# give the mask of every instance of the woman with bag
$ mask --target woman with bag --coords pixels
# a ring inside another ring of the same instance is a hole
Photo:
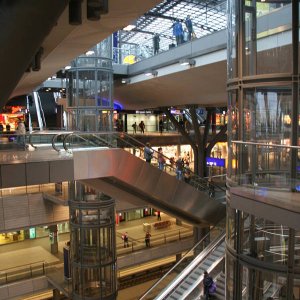
[[[207,271],[204,272],[204,277],[203,281],[204,289],[205,300],[209,300],[211,295],[215,293],[216,291],[216,285],[212,278],[212,277],[209,276]]]

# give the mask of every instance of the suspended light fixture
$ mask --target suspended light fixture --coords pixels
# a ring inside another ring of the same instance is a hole
[[[128,78],[122,78],[121,82],[124,84],[128,84],[132,81]]]
[[[43,52],[43,47],[40,47],[35,56],[34,55],[34,59],[32,65],[32,70],[35,71],[39,71],[41,68],[41,59]]]
[[[148,71],[147,71],[143,74],[148,77],[150,76],[154,76],[155,78],[158,74],[158,71],[154,70],[150,70]]]
[[[82,0],[70,0],[69,3],[69,24],[72,25],[81,25],[82,23],[82,10],[81,8]]]
[[[194,59],[193,59],[186,58],[182,59],[179,61],[180,65],[185,66],[189,65],[190,67],[195,66],[196,62]]]
[[[108,12],[108,0],[87,0],[87,19],[91,21],[95,21],[100,20],[101,14],[107,14]]]

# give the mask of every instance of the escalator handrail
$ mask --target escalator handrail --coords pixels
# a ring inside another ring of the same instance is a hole
[[[138,299],[141,300],[142,300],[157,286],[184,260],[190,252],[194,251],[199,245],[200,244],[208,237],[213,229],[217,228],[218,224],[214,226],[213,226],[207,234],[199,241],[188,251],[184,254],[180,260],[162,277],[151,287]],[[207,251],[208,247],[209,249],[213,246],[209,247],[212,243],[217,244],[221,241],[220,240],[225,238],[225,230],[223,229],[217,238],[205,248],[197,257],[201,254],[203,253],[203,257],[205,257],[207,255]]]
[[[84,139],[81,135],[93,135],[91,136],[96,137],[101,140],[103,140],[98,136],[101,135],[111,135],[116,136],[116,138],[128,144],[132,147],[136,146],[125,139],[123,138],[125,137],[130,140],[134,141],[134,143],[139,145],[144,148],[146,145],[131,136],[124,132],[72,132],[67,134],[66,134],[63,140],[63,146],[66,151],[68,151],[69,150],[66,144],[67,141],[69,137],[75,135],[85,141],[88,141],[88,139]],[[206,192],[209,192],[209,188],[212,187],[219,190],[224,192],[226,191],[224,188],[217,185],[211,182],[208,183],[206,179],[199,176],[190,170],[190,171],[192,175],[191,179],[192,178],[191,182],[195,182],[201,186]],[[176,168],[175,168],[171,165],[169,165],[175,173],[176,172]],[[104,142],[112,147],[114,147],[115,146],[108,143],[108,142],[104,140]],[[159,152],[152,148],[151,149],[153,152],[158,154]],[[166,160],[170,160],[167,156],[163,155],[162,155],[165,159]]]
[[[201,177],[190,170],[191,173],[194,178],[201,181],[202,186],[207,188],[208,180],[206,180],[206,178]],[[120,133],[130,139],[134,140],[135,143],[137,143],[143,147],[147,146],[146,145],[142,143],[133,137],[128,134],[124,132]],[[210,182],[209,184],[214,187],[224,192],[226,192],[226,189],[215,184]],[[162,155],[165,159],[170,161],[169,157]],[[155,152],[156,153],[158,153],[159,152],[151,148],[151,150]],[[175,168],[175,170],[177,169],[172,166],[171,166],[174,171]]]
[[[58,148],[57,149],[56,144],[57,139],[60,135],[61,136],[68,134],[64,132],[65,133],[59,133],[53,136],[51,144],[52,144],[52,148],[56,151],[59,152],[62,150]]]
[[[168,288],[155,298],[155,300],[161,300],[165,299],[166,296],[168,296],[176,289],[187,276],[189,274],[206,258],[207,258],[210,253],[215,250],[217,246],[224,242],[226,233],[225,234],[225,230],[223,230],[218,237],[215,238],[200,254],[196,256],[194,260],[184,269],[168,287]]]

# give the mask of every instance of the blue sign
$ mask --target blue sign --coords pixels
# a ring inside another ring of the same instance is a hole
[[[206,165],[209,166],[225,167],[225,159],[216,158],[212,157],[206,157]]]

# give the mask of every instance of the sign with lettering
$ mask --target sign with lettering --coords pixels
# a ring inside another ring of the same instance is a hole
[[[212,157],[206,157],[206,165],[209,166],[224,167],[225,167],[225,159],[216,158]]]

